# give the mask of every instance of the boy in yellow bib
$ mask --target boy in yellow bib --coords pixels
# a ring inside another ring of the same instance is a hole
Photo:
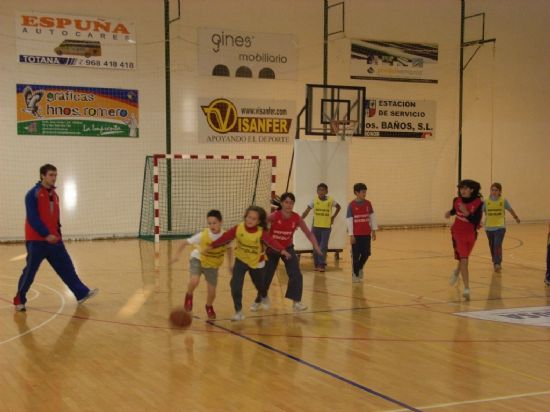
[[[488,240],[495,272],[501,272],[502,256],[502,246],[506,230],[505,225],[505,209],[510,212],[519,225],[520,220],[508,201],[502,197],[502,184],[494,182],[491,186],[489,198],[483,204],[484,211],[486,215],[485,228]]]
[[[216,319],[216,314],[213,307],[213,302],[215,298],[218,274],[219,267],[223,264],[225,254],[227,250],[229,262],[232,260],[231,253],[231,249],[222,246],[215,248],[209,248],[212,242],[220,238],[224,232],[222,229],[222,214],[217,210],[210,210],[207,214],[207,218],[208,228],[183,241],[182,245],[178,249],[172,263],[176,262],[187,245],[194,245],[195,247],[190,256],[190,275],[187,292],[185,297],[184,308],[186,311],[191,312],[193,307],[193,293],[199,283],[201,272],[205,276],[207,283],[207,301],[205,307],[209,319]]]
[[[313,217],[312,232],[316,239],[322,254],[313,253],[314,263],[314,270],[324,272],[326,268],[326,258],[332,225],[341,208],[341,206],[330,196],[328,196],[328,186],[324,183],[320,183],[317,187],[317,197],[310,203],[302,214],[302,219],[306,218],[311,210],[313,210]],[[334,214],[331,213],[333,208],[335,209]]]

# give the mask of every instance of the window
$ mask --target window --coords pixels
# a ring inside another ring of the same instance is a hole
[[[275,75],[274,71],[270,68],[264,68],[260,70],[259,74],[259,78],[268,79],[275,79]]]
[[[224,76],[228,77],[230,74],[229,69],[224,65],[216,65],[213,70],[212,73],[213,76]]]
[[[250,78],[252,77],[252,73],[251,69],[245,66],[242,66],[238,68],[236,72],[236,77],[245,77]]]

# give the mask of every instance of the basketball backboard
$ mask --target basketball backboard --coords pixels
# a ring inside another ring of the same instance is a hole
[[[364,105],[366,93],[365,87],[330,85],[306,84],[306,134],[311,135],[335,135],[331,127],[331,122],[338,121],[357,122],[358,126],[354,135],[360,136],[364,135]]]

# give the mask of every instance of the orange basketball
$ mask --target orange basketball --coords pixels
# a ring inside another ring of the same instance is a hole
[[[180,328],[187,327],[192,323],[192,317],[190,313],[186,311],[181,307],[172,310],[170,314],[170,321],[172,325]]]

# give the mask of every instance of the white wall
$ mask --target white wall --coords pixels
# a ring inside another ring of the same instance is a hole
[[[420,0],[413,3],[405,0],[367,1],[354,0],[348,3],[347,37],[380,40],[437,43],[439,47],[438,66],[438,84],[373,81],[362,82],[367,88],[367,96],[382,98],[432,100],[437,101],[437,111],[435,137],[424,140],[410,139],[354,139],[350,156],[349,197],[353,196],[351,186],[357,182],[365,182],[368,188],[367,196],[373,203],[379,224],[429,224],[442,222],[444,211],[448,209],[455,191],[456,179],[458,76],[458,48],[460,29],[460,2],[451,0],[442,1]],[[340,72],[335,81],[351,83],[347,78],[348,44],[341,41],[341,53]]]
[[[24,208],[24,195],[38,179],[38,168],[46,162],[58,166],[58,191],[63,202],[65,182],[71,180],[76,183],[78,202],[74,212],[62,207],[63,234],[67,237],[81,237],[137,233],[139,219],[144,159],[146,154],[164,151],[164,79],[161,75],[164,60],[163,43],[163,13],[161,1],[137,0],[130,2],[98,0],[92,2],[80,0],[76,1],[50,0],[46,2],[36,0],[3,0],[0,4],[0,51],[3,58],[0,62],[0,123],[2,127],[2,137],[0,189],[5,195],[0,197],[0,239],[23,238]],[[21,64],[16,61],[15,34],[15,13],[28,11],[51,12],[76,15],[114,17],[135,22],[136,27],[138,69],[133,71],[59,67],[40,65]],[[140,138],[136,139],[119,139],[86,137],[18,136],[16,132],[15,83],[26,83],[139,89]]]
[[[496,46],[488,45],[481,49],[465,72],[464,151],[464,175],[478,177],[487,195],[492,181],[502,182],[504,194],[521,218],[529,220],[550,219],[550,186],[547,181],[550,174],[550,119],[548,115],[548,101],[550,94],[550,82],[548,74],[550,65],[550,26],[550,3],[545,0],[478,0],[467,2],[467,15],[486,12],[486,38],[496,38]]]
[[[78,208],[72,213],[62,210],[65,235],[85,236],[136,233],[138,228],[144,155],[165,150],[163,6],[162,0],[76,1],[3,0],[0,4],[0,114],[2,137],[0,188],[5,195],[0,198],[0,239],[22,238],[23,232],[23,196],[37,179],[37,168],[47,161],[59,166],[61,197],[65,178],[76,180],[78,191]],[[350,147],[347,192],[352,198],[351,185],[361,180],[367,184],[380,224],[439,223],[455,192],[457,161],[458,108],[458,68],[460,25],[460,0],[346,0],[346,35],[334,36],[329,45],[329,84],[366,85],[367,96],[437,100],[437,128],[435,138],[422,141],[405,140],[355,139]],[[172,109],[173,152],[271,154],[278,155],[278,193],[284,190],[293,145],[236,146],[219,144],[199,144],[197,134],[198,98],[214,96],[295,101],[297,112],[304,104],[305,84],[322,82],[322,56],[323,0],[182,0],[182,19],[171,25]],[[480,180],[486,192],[491,180],[499,180],[523,220],[549,219],[550,190],[545,190],[545,178],[550,174],[546,106],[550,86],[547,77],[550,55],[548,20],[550,11],[546,0],[471,0],[467,2],[467,13],[487,12],[486,37],[497,37],[495,57],[490,44],[484,47],[468,67],[465,79],[464,143],[463,176]],[[94,16],[118,17],[136,22],[138,70],[118,71],[24,65],[16,62],[14,21],[15,12],[31,10]],[[139,89],[141,138],[120,140],[45,136],[33,137],[16,135],[15,84],[19,82]],[[197,27],[234,29],[252,32],[289,33],[296,35],[299,60],[297,81],[202,77],[197,74]],[[423,84],[349,80],[349,38],[439,43],[439,84]],[[308,193],[296,193],[309,198],[315,194],[315,187]]]

